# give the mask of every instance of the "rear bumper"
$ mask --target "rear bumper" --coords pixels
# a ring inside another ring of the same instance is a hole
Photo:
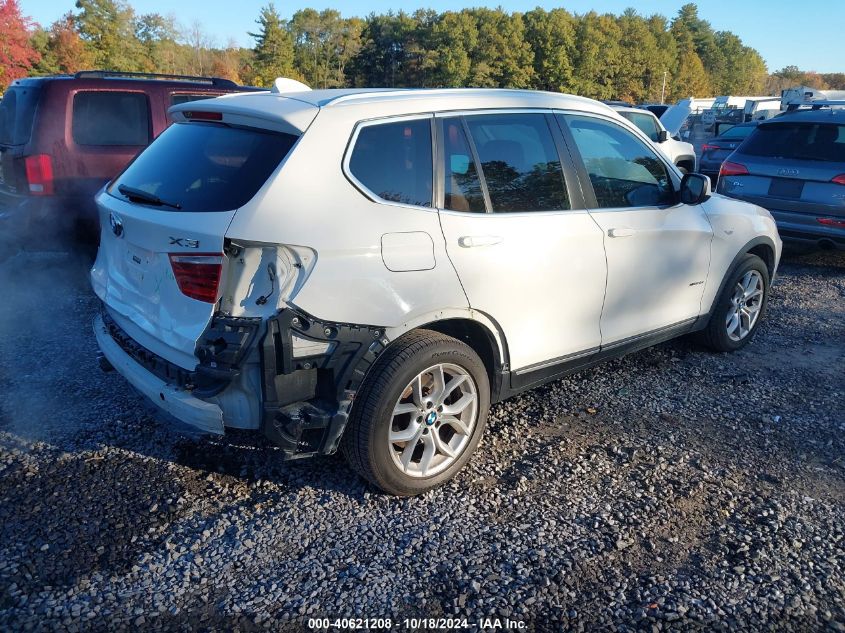
[[[197,398],[188,391],[175,385],[165,382],[135,360],[114,340],[101,315],[95,317],[93,326],[98,345],[103,355],[116,370],[139,392],[149,400],[164,414],[163,418],[167,420],[171,417],[203,432],[218,434],[224,434],[223,412],[218,405]]]
[[[827,226],[819,223],[818,218],[830,217],[823,214],[808,214],[785,211],[774,208],[768,209],[775,220],[782,239],[786,241],[798,242],[821,247],[831,247],[841,250],[845,250],[845,228],[840,228],[833,226]]]
[[[845,220],[842,215],[831,215],[828,209],[822,207],[816,211],[785,209],[776,199],[752,196],[742,197],[730,193],[723,194],[766,208],[774,218],[780,235],[783,240],[818,247],[831,247],[841,250],[845,249],[845,227],[840,227],[821,224],[818,220],[822,218],[832,218],[838,220]]]

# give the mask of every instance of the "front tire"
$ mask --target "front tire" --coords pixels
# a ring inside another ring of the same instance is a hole
[[[731,274],[719,297],[707,327],[702,333],[703,342],[713,350],[723,352],[735,351],[745,346],[752,339],[765,315],[768,300],[770,280],[768,270],[762,259],[755,255],[747,254]]]
[[[386,492],[401,496],[416,495],[443,484],[454,476],[467,463],[483,435],[490,403],[489,379],[484,364],[471,348],[457,339],[430,330],[415,330],[398,339],[379,357],[356,396],[348,425],[341,442],[341,450],[352,468],[359,474]]]

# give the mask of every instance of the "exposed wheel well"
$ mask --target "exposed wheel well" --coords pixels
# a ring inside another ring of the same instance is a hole
[[[500,390],[501,363],[499,357],[498,347],[492,333],[483,325],[474,320],[457,318],[458,319],[447,319],[426,324],[420,327],[424,329],[433,330],[461,340],[471,347],[479,356],[484,364],[490,380],[491,402],[497,401]]]
[[[766,244],[758,244],[747,251],[750,254],[756,255],[762,259],[766,265],[770,278],[774,275],[775,257],[773,249]]]

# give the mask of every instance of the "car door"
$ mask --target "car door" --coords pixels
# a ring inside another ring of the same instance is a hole
[[[617,122],[600,116],[564,113],[557,115],[583,182],[591,215],[602,229],[608,266],[607,289],[601,320],[602,348],[645,334],[686,327],[701,313],[701,300],[708,272],[712,229],[701,205],[686,205],[678,202],[678,177],[646,140]]]
[[[516,383],[525,383],[534,370],[544,371],[570,359],[586,357],[598,350],[601,338],[599,327],[606,275],[606,267],[600,228],[583,207],[577,180],[568,163],[562,168],[560,150],[563,145],[551,113],[531,111],[438,115],[439,213],[449,255],[464,288],[471,308],[487,314],[500,326],[508,345],[510,366]]]

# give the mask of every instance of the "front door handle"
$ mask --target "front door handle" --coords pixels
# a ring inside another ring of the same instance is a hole
[[[621,227],[619,228],[612,228],[607,230],[608,237],[614,238],[617,237],[625,237],[634,235],[636,231],[634,229],[626,227]]]
[[[483,235],[477,235],[475,236],[463,236],[458,239],[458,245],[463,248],[467,248],[496,245],[502,242],[503,238],[499,236]]]

